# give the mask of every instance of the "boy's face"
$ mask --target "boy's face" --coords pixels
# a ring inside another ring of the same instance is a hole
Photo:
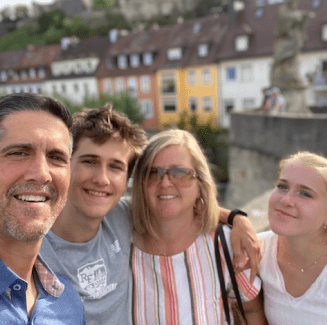
[[[130,144],[123,140],[119,140],[111,139],[103,144],[96,144],[89,138],[84,137],[80,140],[71,160],[71,179],[67,204],[72,210],[88,218],[97,218],[102,219],[108,211],[112,209],[118,202],[127,189],[127,183],[128,163],[133,153],[132,149]]]

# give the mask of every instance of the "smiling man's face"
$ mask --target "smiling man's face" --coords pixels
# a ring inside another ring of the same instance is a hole
[[[72,156],[71,163],[72,174],[67,203],[65,207],[65,212],[75,216],[76,220],[81,216],[84,218],[102,220],[106,213],[114,207],[125,192],[127,187],[127,183],[128,163],[133,153],[131,145],[124,140],[110,139],[103,144],[96,144],[89,138],[85,137],[80,140],[77,147]]]
[[[70,173],[70,149],[70,137],[68,128],[60,119],[44,111],[31,111],[27,110],[8,115],[2,122],[0,133],[0,238],[5,240],[36,241],[41,239],[50,228],[65,204],[69,185]]]

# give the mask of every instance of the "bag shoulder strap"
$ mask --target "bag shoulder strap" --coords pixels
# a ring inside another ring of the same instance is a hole
[[[229,272],[232,283],[233,288],[236,298],[239,309],[243,317],[246,324],[248,324],[246,318],[241,299],[235,275],[234,270],[228,248],[224,232],[222,226],[219,229],[219,234],[221,241],[221,242],[223,249],[226,262]]]
[[[220,229],[222,229],[222,225],[220,223],[217,228],[215,234],[214,240],[215,254],[218,273],[221,291],[223,301],[223,305],[225,314],[226,320],[229,325],[231,324],[229,308],[228,298],[222,268],[219,245],[218,241],[218,237],[220,232]]]

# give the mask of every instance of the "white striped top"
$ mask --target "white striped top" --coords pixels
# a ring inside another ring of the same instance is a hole
[[[205,325],[224,324],[224,315],[223,302],[221,297],[219,280],[216,265],[214,247],[214,232],[199,236],[187,250],[174,256],[165,256],[153,255],[143,252],[132,244],[132,254],[131,258],[133,275],[133,317],[135,325]],[[261,287],[261,282],[258,277],[251,286],[249,279],[250,269],[236,276],[242,300],[247,301],[256,297]],[[232,286],[223,254],[220,248],[224,276],[227,290],[230,296],[233,297]],[[232,257],[229,238],[230,232],[229,227],[224,227],[227,242]]]

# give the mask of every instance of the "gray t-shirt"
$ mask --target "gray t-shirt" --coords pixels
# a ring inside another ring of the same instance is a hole
[[[64,240],[57,236],[51,231],[45,236],[41,249],[40,254],[53,271],[64,275],[68,278],[79,293],[84,303],[87,325],[102,325],[107,324],[113,325],[117,324],[122,325],[126,325],[131,324],[132,275],[129,264],[132,229],[132,224],[130,218],[130,203],[125,199],[121,199],[117,206],[106,215],[96,236],[88,242],[84,243],[72,243]]]

